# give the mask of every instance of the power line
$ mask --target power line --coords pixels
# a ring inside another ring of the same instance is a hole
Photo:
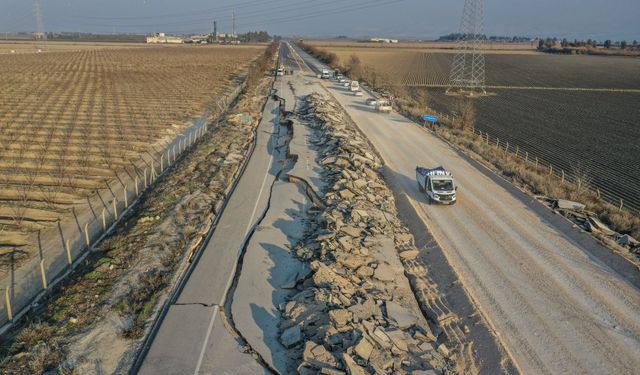
[[[400,3],[406,0],[394,0],[362,1],[358,3],[345,5],[340,7],[333,7],[330,9],[323,9],[311,12],[307,11],[310,8],[322,7],[332,3],[343,3],[343,0],[335,0],[324,3],[311,5],[305,4],[299,6],[290,6],[284,11],[260,11],[248,12],[246,18],[244,13],[241,15],[243,19],[255,19],[272,13],[283,14],[303,10],[305,12],[288,15],[283,17],[269,18],[244,24],[245,28],[295,22],[302,20],[323,16],[337,14],[345,12]],[[172,26],[184,25],[187,23],[192,26],[195,25],[208,25],[211,19],[209,18],[202,18],[185,21],[148,24],[130,24],[126,25],[120,24],[116,25],[110,24],[97,24],[93,23],[87,24],[96,27],[105,27],[132,28],[157,28],[161,27],[166,28]]]
[[[264,0],[252,0],[254,1],[249,1],[238,3],[234,5],[222,6],[214,8],[210,8],[181,13],[175,13],[147,16],[129,16],[107,17],[99,17],[88,15],[68,15],[62,16],[68,18],[109,21],[112,20],[143,20],[163,18],[176,18],[196,16],[201,16],[208,14],[219,13],[235,9],[239,9],[261,5],[267,5],[271,7],[271,4],[283,1],[289,1],[291,0],[272,0],[267,4],[266,4]],[[292,1],[295,5],[300,1]]]
[[[271,6],[266,10],[259,9],[240,13],[243,19],[253,19],[272,14],[281,14],[293,11],[313,9],[313,8],[326,6],[335,3],[343,3],[345,0],[332,0],[324,3],[315,3],[311,5],[307,4],[302,4],[298,1],[293,1],[295,5],[287,4],[276,6]],[[201,24],[210,22],[211,17],[205,18],[197,18],[177,21],[156,23],[148,23],[118,24],[106,23],[108,24],[84,23],[87,25],[103,27],[137,28],[152,27],[162,27],[190,24]],[[363,3],[371,3],[371,1],[366,1]],[[287,8],[284,10],[278,10],[283,8]],[[233,11],[233,8],[228,9]],[[203,16],[203,14],[198,15]]]

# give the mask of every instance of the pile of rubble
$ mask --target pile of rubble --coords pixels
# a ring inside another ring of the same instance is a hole
[[[616,245],[628,251],[636,257],[636,261],[640,261],[640,241],[628,234],[621,234],[611,229],[598,218],[596,214],[587,210],[585,204],[563,199],[555,199],[537,195],[537,199],[558,214],[562,215],[580,228],[593,234],[593,236],[602,241],[609,247],[615,249]]]
[[[300,357],[299,374],[446,374],[455,373],[451,350],[436,336],[441,330],[427,322],[423,316],[407,279],[400,259],[414,259],[418,254],[411,235],[398,218],[392,194],[376,171],[381,165],[379,158],[371,152],[371,147],[336,103],[318,94],[312,94],[306,98],[306,105],[298,111],[299,117],[314,129],[311,141],[319,150],[323,177],[329,187],[323,193],[324,207],[317,207],[310,212],[305,240],[296,247],[297,256],[309,262],[312,271],[298,283],[299,292],[280,308],[283,317],[280,342]]]

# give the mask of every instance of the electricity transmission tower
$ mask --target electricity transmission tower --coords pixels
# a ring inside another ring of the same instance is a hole
[[[34,13],[36,20],[36,32],[35,36],[36,40],[40,40],[43,44],[37,48],[44,50],[44,46],[46,38],[46,35],[44,29],[44,24],[42,10],[41,0],[34,0]]]
[[[447,92],[447,94],[473,96],[486,94],[485,85],[485,58],[482,51],[482,45],[485,39],[484,30],[484,0],[465,0],[462,18],[461,20],[459,41],[457,43],[457,52],[453,60]]]

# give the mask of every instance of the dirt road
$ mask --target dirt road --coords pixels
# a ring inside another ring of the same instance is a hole
[[[634,374],[640,366],[640,293],[636,283],[600,259],[594,241],[583,241],[575,229],[558,228],[558,224],[535,209],[535,203],[526,203],[521,194],[499,182],[497,177],[463,157],[451,147],[398,114],[382,115],[364,104],[368,96],[356,97],[334,83],[326,85],[381,154],[391,172],[391,185],[397,187],[396,194],[406,194],[419,215],[431,230],[469,293],[521,371],[530,374],[587,373],[600,374],[605,373]],[[416,165],[429,166],[443,165],[454,173],[459,185],[458,204],[451,207],[427,205],[425,197],[419,192],[414,175]],[[305,54],[300,55],[311,65],[319,65]]]

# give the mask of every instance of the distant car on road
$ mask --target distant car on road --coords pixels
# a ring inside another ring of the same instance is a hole
[[[377,99],[373,98],[369,98],[366,100],[366,104],[370,106],[376,106],[377,104]]]
[[[360,91],[356,91],[352,93],[354,94],[352,95],[357,96],[363,96],[363,93]]]
[[[392,105],[390,101],[385,99],[380,99],[376,101],[376,110],[379,112],[384,113],[388,113],[392,112]]]
[[[435,202],[445,204],[455,204],[457,200],[456,194],[457,188],[452,174],[444,168],[440,166],[432,169],[416,166],[416,178],[420,191],[425,193],[430,203]]]

